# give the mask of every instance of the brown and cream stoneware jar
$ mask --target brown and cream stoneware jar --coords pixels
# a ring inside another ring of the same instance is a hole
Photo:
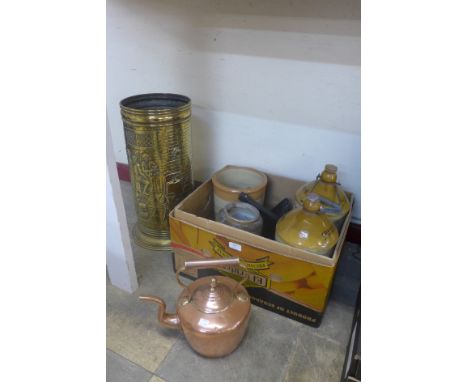
[[[247,194],[253,199],[262,205],[264,204],[265,194],[267,183],[267,178],[265,174],[252,168],[232,166],[226,166],[226,167],[214,174],[212,178],[214,195],[214,210],[216,220],[219,220],[219,213],[223,207],[229,203],[239,201],[239,193],[243,192]]]

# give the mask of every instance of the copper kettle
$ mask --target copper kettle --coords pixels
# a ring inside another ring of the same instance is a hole
[[[197,352],[206,357],[222,357],[234,351],[240,343],[246,331],[249,319],[251,307],[250,299],[247,290],[240,283],[230,278],[222,276],[211,276],[199,278],[187,286],[182,283],[179,276],[183,270],[191,268],[210,268],[241,264],[239,258],[230,258],[228,259],[192,261],[186,261],[183,267],[176,272],[176,278],[179,284],[184,288],[177,300],[175,314],[166,313],[166,304],[161,298],[153,296],[140,296],[141,300],[159,304],[159,311],[158,318],[161,325],[170,328],[181,329],[192,348]]]

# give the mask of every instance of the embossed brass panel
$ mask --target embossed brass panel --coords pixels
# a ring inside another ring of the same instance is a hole
[[[191,158],[191,129],[190,125],[191,111],[191,102],[189,98],[181,95],[171,94],[144,94],[130,97],[121,101],[120,105],[125,135],[127,153],[138,221],[133,230],[135,243],[144,247],[157,250],[165,250],[170,248],[170,242],[168,216],[173,207],[193,190]]]

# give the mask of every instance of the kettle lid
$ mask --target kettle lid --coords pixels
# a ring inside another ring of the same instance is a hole
[[[231,287],[222,282],[222,278],[211,277],[208,282],[206,282],[198,286],[193,292],[191,299],[192,302],[197,309],[205,313],[217,313],[226,310],[232,303],[235,297],[234,292]]]

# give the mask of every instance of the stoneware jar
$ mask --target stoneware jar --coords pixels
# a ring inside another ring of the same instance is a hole
[[[219,212],[226,204],[238,201],[240,193],[243,192],[247,194],[253,199],[262,205],[264,204],[265,193],[267,184],[267,178],[265,174],[254,169],[245,167],[229,166],[226,167],[214,174],[212,179],[214,194],[214,207],[215,217],[219,222]]]
[[[263,223],[263,220],[258,209],[248,203],[238,202],[234,202],[225,205],[220,211],[218,215],[219,219],[218,221],[224,224],[246,231],[256,234],[261,235]]]
[[[331,257],[339,236],[336,226],[330,221],[326,215],[320,212],[321,204],[319,196],[312,193],[303,201],[303,207],[295,209],[282,217],[278,222],[275,236],[277,241],[321,255]]]

